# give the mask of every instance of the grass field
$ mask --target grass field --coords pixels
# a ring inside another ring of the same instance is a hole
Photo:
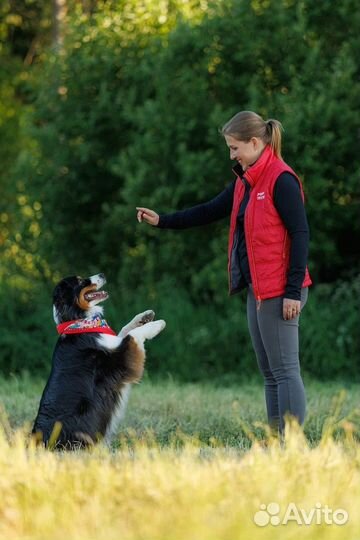
[[[289,424],[285,444],[267,437],[262,386],[257,382],[223,387],[210,384],[178,384],[173,381],[145,381],[133,388],[126,417],[117,441],[111,450],[99,446],[95,451],[63,455],[26,447],[22,426],[29,426],[36,413],[43,382],[20,377],[0,381],[0,401],[4,409],[0,439],[0,539],[76,539],[209,540],[248,538],[291,538],[295,537],[337,539],[359,538],[360,524],[360,384],[306,381],[308,412],[304,432]]]

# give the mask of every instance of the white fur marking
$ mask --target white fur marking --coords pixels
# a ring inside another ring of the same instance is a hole
[[[90,318],[96,315],[103,315],[103,307],[95,304],[96,305],[91,306],[85,313],[87,318]]]
[[[123,339],[118,336],[114,336],[109,334],[100,334],[95,337],[99,346],[107,350],[113,350],[117,348],[121,344],[122,340]]]
[[[111,439],[116,432],[118,428],[119,424],[124,417],[126,408],[128,401],[131,388],[130,383],[125,383],[123,387],[120,394],[119,394],[117,403],[115,407],[110,421],[105,434],[105,442],[110,445]]]
[[[60,324],[61,321],[56,308],[54,304],[53,306],[53,315],[54,321],[56,325]]]
[[[98,290],[99,289],[106,283],[106,281],[105,277],[101,277],[101,275],[99,274],[95,274],[97,275],[90,276],[91,283],[96,285]]]

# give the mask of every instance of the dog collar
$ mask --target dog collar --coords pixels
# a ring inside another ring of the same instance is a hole
[[[91,318],[79,319],[65,322],[57,325],[57,332],[61,335],[67,334],[96,333],[101,333],[113,335],[117,335],[110,327],[106,321],[106,320],[97,315]]]

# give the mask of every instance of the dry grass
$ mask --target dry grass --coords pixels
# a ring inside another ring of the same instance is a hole
[[[246,538],[292,538],[301,532],[302,538],[355,538],[360,528],[360,445],[353,439],[352,424],[343,425],[344,436],[342,441],[334,441],[329,428],[316,448],[311,448],[300,430],[289,424],[285,444],[269,438],[265,447],[254,439],[250,450],[242,455],[234,449],[217,446],[205,446],[196,440],[178,436],[175,443],[162,448],[148,438],[146,442],[128,445],[128,438],[116,452],[100,447],[90,453],[52,453],[26,446],[23,434],[19,431],[9,436],[0,434],[0,538],[8,540],[19,538],[32,540],[83,539],[210,540]],[[260,504],[278,503],[281,507],[278,516],[281,521],[290,502],[307,512],[318,505],[318,525],[315,516],[310,525],[300,525],[294,521],[283,524],[260,527],[254,523],[254,514],[260,510]],[[326,524],[323,512],[326,505],[333,510],[344,509],[350,517],[344,525]]]

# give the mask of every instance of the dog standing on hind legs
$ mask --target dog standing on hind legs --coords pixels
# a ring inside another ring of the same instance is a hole
[[[41,398],[39,409],[32,431],[36,442],[52,448],[63,449],[75,449],[90,446],[102,439],[109,443],[117,428],[125,409],[131,383],[139,382],[143,374],[145,358],[144,343],[146,339],[152,339],[164,329],[166,321],[160,320],[154,321],[155,313],[150,310],[137,314],[117,335],[108,325],[103,316],[103,307],[98,305],[109,297],[107,292],[100,290],[106,282],[104,274],[98,274],[85,279],[75,276],[65,278],[55,287],[53,295],[53,311],[59,337],[53,355],[51,372]]]

